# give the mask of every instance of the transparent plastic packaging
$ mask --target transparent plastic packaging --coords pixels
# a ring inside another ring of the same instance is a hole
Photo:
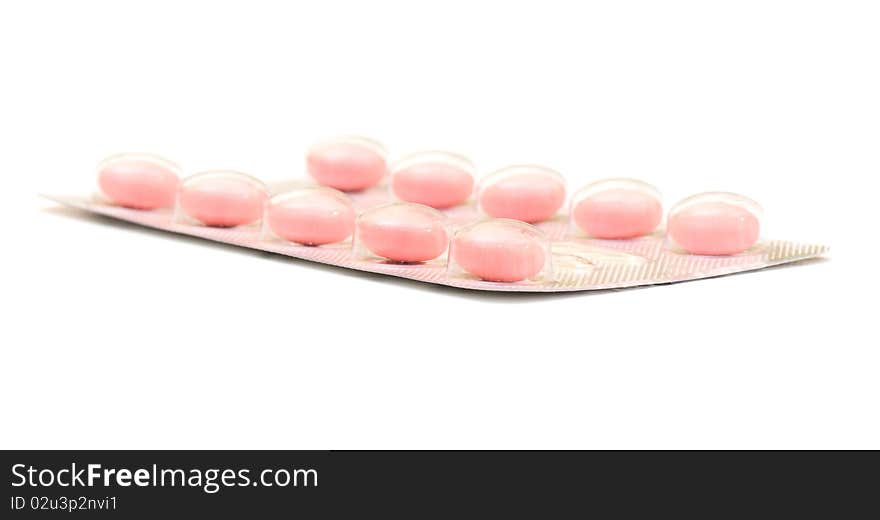
[[[124,153],[111,156],[102,161],[97,167],[99,187],[103,195],[116,205],[136,209],[147,210],[174,206],[181,175],[180,167],[168,160],[152,154],[134,153]]]
[[[266,207],[266,214],[263,220],[264,230],[264,237],[273,237],[290,242],[306,245],[317,246],[342,242],[349,238],[354,232],[356,213],[348,196],[337,190],[326,187],[304,187],[287,191],[274,196],[270,199]]]
[[[361,191],[376,185],[383,179],[387,172],[387,153],[383,145],[374,140],[359,136],[342,136],[323,140],[311,146],[306,155],[307,172],[320,184],[343,191]]]
[[[449,208],[464,203],[471,196],[474,185],[475,168],[471,161],[460,155],[442,151],[426,151],[410,155],[394,163],[391,168],[390,185],[392,193],[398,200],[417,203],[440,209]]]
[[[574,194],[571,201],[569,215],[570,220],[569,227],[572,234],[583,234],[590,237],[605,239],[628,239],[647,235],[657,228],[663,218],[663,211],[660,193],[654,186],[639,180],[626,178],[612,178],[594,182],[583,187]]]
[[[451,277],[473,277],[490,282],[521,282],[526,280],[536,282],[549,282],[553,280],[553,265],[550,241],[544,233],[536,227],[517,220],[507,219],[489,219],[462,227],[455,234],[451,243],[447,274]]]
[[[739,194],[724,192],[708,192],[691,196],[676,204],[670,211],[667,224],[667,236],[672,244],[691,254],[719,256],[739,254],[751,248],[759,240],[763,210],[757,202]]]
[[[564,178],[555,170],[535,165],[517,165],[504,168],[485,176],[479,184],[477,196],[479,211],[493,218],[508,218],[530,223],[536,223],[553,218],[565,202],[566,190]]]
[[[824,256],[830,249],[825,245],[760,239],[762,211],[756,202],[738,194],[717,192],[694,195],[678,203],[669,214],[666,234],[650,232],[659,209],[659,195],[653,187],[635,179],[608,179],[588,185],[573,195],[569,218],[547,218],[532,225],[516,219],[484,217],[500,192],[500,209],[543,212],[541,218],[554,213],[564,197],[564,185],[558,173],[538,166],[518,166],[504,169],[485,178],[478,192],[478,204],[462,204],[442,210],[411,202],[394,202],[392,189],[373,189],[347,193],[313,185],[310,181],[292,179],[267,186],[255,178],[233,171],[212,171],[194,175],[179,183],[174,208],[139,209],[157,203],[109,203],[91,193],[84,196],[46,196],[61,204],[156,229],[335,266],[471,290],[526,292],[587,291],[679,282],[749,271]],[[157,170],[162,193],[177,177],[177,168],[167,160],[143,154],[124,154],[106,159],[99,167],[99,184],[108,172],[119,176],[132,197],[153,197]],[[425,156],[416,156],[412,163],[406,158],[400,164],[421,164]]]
[[[358,258],[370,258],[406,264],[443,260],[448,248],[450,232],[448,220],[444,214],[435,209],[424,205],[412,203],[393,203],[371,209],[362,213],[357,219],[353,247],[354,255]]]
[[[217,170],[199,173],[189,177],[182,182],[178,193],[175,214],[175,221],[224,228],[253,224],[260,221],[264,212],[268,191],[263,182],[249,175],[239,172],[227,170]]]

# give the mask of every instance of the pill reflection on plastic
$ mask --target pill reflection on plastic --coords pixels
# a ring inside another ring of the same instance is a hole
[[[478,199],[481,210],[488,215],[497,218],[509,218],[534,223],[552,218],[564,203],[565,197],[565,181],[558,172],[544,167],[532,165],[520,165],[508,167],[490,174],[481,181],[478,192]]]
[[[533,226],[520,221],[508,219],[492,219],[467,226],[457,231],[452,240],[450,270],[456,265],[465,271],[484,280],[499,282],[517,282],[533,278],[546,271],[544,267],[549,267],[550,257],[549,242],[543,232]]]
[[[306,159],[308,172],[320,184],[345,191],[358,191],[377,185],[387,172],[386,153],[384,147],[377,142],[363,137],[351,136],[325,140],[314,145],[308,150]]]
[[[589,184],[573,195],[570,214],[573,221],[580,229],[592,237],[604,239],[625,239],[639,237],[654,231],[662,220],[662,206],[659,192],[652,186],[636,179],[606,179]]]
[[[356,215],[349,198],[343,193],[334,189],[325,187],[309,187],[294,190],[274,196],[269,202],[267,209],[267,224],[272,232],[282,239],[307,245],[320,245],[340,242],[346,239],[353,233]]]
[[[394,164],[391,169],[391,186],[393,194],[400,200],[418,203],[437,208],[448,208],[462,203],[470,197],[474,183],[474,165],[466,158],[456,154],[438,151],[416,153],[403,159]]]
[[[138,209],[152,209],[173,206],[179,183],[180,168],[172,162],[158,156],[146,154],[120,154],[109,157],[98,165],[98,183],[101,191],[117,205]]]
[[[231,227],[253,223],[261,218],[267,197],[267,191],[263,183],[257,179],[243,173],[232,171],[210,171],[193,175],[182,182],[178,197],[179,209],[192,218],[208,226],[223,227]]]
[[[411,203],[394,203],[369,210],[361,214],[357,220],[356,228],[355,251],[361,246],[373,254],[392,261],[405,263],[424,262],[440,257],[447,250],[449,237],[447,230],[446,217],[438,211],[427,206]]]
[[[758,240],[760,233],[760,221],[762,210],[756,202],[738,194],[719,192],[710,192],[695,195],[684,200],[673,207],[668,218],[667,229],[668,237],[677,245],[689,253],[704,255],[730,255],[740,253],[753,246]]]

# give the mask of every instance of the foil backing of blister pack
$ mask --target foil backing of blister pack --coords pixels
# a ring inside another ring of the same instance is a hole
[[[553,275],[552,280],[526,281],[511,283],[482,281],[473,277],[449,274],[443,261],[418,264],[403,264],[359,257],[352,250],[351,238],[341,243],[318,246],[307,246],[290,243],[267,234],[260,225],[218,228],[183,222],[176,218],[174,208],[144,211],[115,206],[99,195],[85,196],[46,196],[51,200],[70,207],[156,229],[341,267],[466,289],[493,291],[536,292],[582,291],[620,288],[694,280],[753,270],[823,256],[828,250],[827,246],[776,240],[762,240],[746,252],[730,256],[704,256],[687,254],[670,246],[662,230],[640,238],[625,240],[604,240],[575,236],[570,233],[567,216],[561,214],[550,220],[535,225],[551,240]],[[379,186],[362,192],[349,194],[357,211],[361,212],[393,201],[387,186]],[[444,211],[454,229],[482,218],[474,204],[465,204]],[[302,181],[270,184],[270,192],[277,193],[303,186]]]

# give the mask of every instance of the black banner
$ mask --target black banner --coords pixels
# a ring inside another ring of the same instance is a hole
[[[593,516],[632,517],[668,515],[710,518],[735,514],[748,518],[768,516],[785,517],[799,511],[830,518],[856,518],[877,510],[878,452],[491,452],[211,451],[8,451],[1,454],[6,479],[5,518],[70,515],[130,518],[156,518],[160,515],[214,515],[269,518],[420,517],[491,518],[508,515],[545,518]]]

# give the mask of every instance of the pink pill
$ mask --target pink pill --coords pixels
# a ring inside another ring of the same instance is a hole
[[[391,175],[391,184],[394,195],[404,201],[419,203],[436,208],[448,208],[463,203],[472,193],[474,182],[474,167],[469,160],[459,155],[443,152],[422,152],[405,158],[394,165]]]
[[[445,215],[432,208],[414,203],[395,203],[364,212],[357,220],[357,241],[374,254],[396,262],[408,263],[429,261],[442,255],[448,247],[448,238]]]
[[[500,282],[516,282],[535,277],[544,269],[549,250],[547,240],[543,233],[535,227],[517,220],[503,219],[493,219],[464,227],[454,235],[451,251],[453,261],[466,271],[484,280]]]
[[[267,222],[270,229],[282,239],[308,245],[319,245],[340,242],[349,237],[354,229],[356,214],[348,197],[341,192],[330,188],[319,187],[317,188],[304,188],[277,195],[270,200],[267,211]]]
[[[509,218],[531,223],[539,222],[552,218],[564,203],[565,195],[565,181],[559,173],[544,167],[527,165],[504,168],[484,178],[480,185],[478,197],[481,210],[490,216],[498,218]]]
[[[180,207],[186,214],[208,226],[223,227],[231,227],[253,223],[261,218],[267,196],[265,187],[262,182],[246,174],[230,171],[209,171],[189,177],[181,185],[178,199]]]
[[[662,207],[658,190],[648,184],[634,179],[609,179],[593,183],[579,190],[573,197],[571,215],[576,225],[590,236],[603,239],[624,239],[642,236],[651,232],[658,226],[662,218]]]
[[[307,170],[320,184],[345,191],[358,191],[374,186],[383,178],[387,171],[386,152],[380,143],[361,137],[343,137],[317,143],[310,148],[307,154]]]
[[[761,208],[757,203],[745,197],[731,193],[712,192],[695,195],[684,200],[675,206],[671,211],[668,219],[667,232],[672,241],[689,253],[704,255],[730,255],[742,252],[754,245],[759,237]]]
[[[98,181],[101,191],[117,205],[138,209],[152,209],[173,206],[178,188],[180,167],[160,157],[146,154],[120,154],[106,159],[98,165]]]

